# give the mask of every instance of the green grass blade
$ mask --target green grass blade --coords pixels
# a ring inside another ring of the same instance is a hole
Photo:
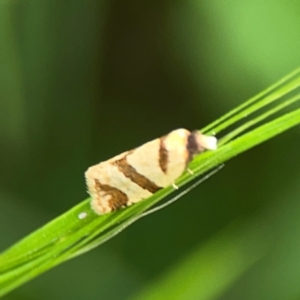
[[[222,145],[231,140],[235,137],[249,128],[262,121],[272,115],[289,106],[300,100],[300,95],[296,95],[290,99],[280,104],[273,108],[272,108],[258,117],[257,117],[252,120],[247,122],[231,132],[220,140],[219,145]]]
[[[14,245],[0,255],[0,295],[4,295],[24,283],[59,264],[83,253],[105,242],[145,215],[147,210],[175,191],[173,187],[167,187],[148,199],[122,210],[102,216],[98,216],[91,210],[88,199],[84,201]],[[300,123],[300,109],[296,109],[267,122],[236,138],[237,135],[264,120],[268,117],[299,100],[299,95],[296,95],[243,124],[225,136],[216,151],[208,151],[196,157],[188,167],[195,173],[192,177],[187,171],[175,182],[180,187],[224,162],[285,131]],[[232,118],[218,125],[220,130],[242,119],[244,115],[258,110],[290,92],[300,85],[300,79],[296,78],[275,90],[273,88],[271,94],[251,105],[244,106],[245,110],[236,110]],[[81,217],[83,213],[87,214],[85,218]]]
[[[200,130],[204,133],[212,134],[216,134],[227,128],[231,125],[236,123],[241,120],[255,112],[273,102],[280,99],[280,98],[296,89],[300,86],[300,77],[298,77],[292,81],[285,84],[286,85],[281,86],[281,84],[298,75],[300,69],[298,69],[293,72],[264,91],[256,96],[250,99],[238,107],[222,117],[218,119],[210,125]],[[270,91],[274,91],[267,96],[266,96]],[[277,86],[278,89],[274,90]],[[267,97],[262,98],[263,96]]]

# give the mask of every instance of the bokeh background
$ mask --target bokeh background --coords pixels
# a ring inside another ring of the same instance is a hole
[[[299,65],[300,41],[300,1],[266,0],[221,1],[217,0],[154,1],[86,0],[1,0],[0,5],[0,251],[67,210],[87,197],[83,174],[87,167],[179,127],[199,129],[266,87]],[[223,170],[175,204],[138,222],[117,237],[91,252],[55,268],[7,295],[4,299],[94,299],[119,300],[128,299],[245,299],[300,299],[300,189],[299,126],[228,162]]]

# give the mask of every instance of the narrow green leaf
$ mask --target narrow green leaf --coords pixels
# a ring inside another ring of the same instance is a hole
[[[23,239],[8,249],[0,255],[0,295],[4,295],[15,288],[53,267],[61,263],[88,251],[112,238],[140,218],[147,215],[147,210],[175,191],[173,187],[167,187],[151,197],[132,206],[103,216],[96,215],[89,206],[89,198]],[[186,172],[176,181],[176,185],[182,186],[199,176],[245,151],[293,127],[300,123],[300,109],[295,109],[261,125],[237,137],[240,134],[269,117],[299,100],[300,94],[285,100],[254,117],[230,132],[220,140],[219,147],[216,151],[208,151],[196,157],[188,167],[194,172],[193,176]],[[231,125],[244,119],[245,115],[258,111],[262,108],[280,99],[296,89],[300,84],[300,76],[292,80],[290,79],[299,73],[300,69],[297,70],[251,100],[218,120],[214,123],[216,127],[210,126],[206,127],[203,131],[215,131],[219,132]]]

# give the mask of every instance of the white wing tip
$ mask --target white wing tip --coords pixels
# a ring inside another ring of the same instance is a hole
[[[202,134],[198,134],[197,136],[197,140],[201,148],[203,148],[209,150],[216,150],[217,148],[217,138],[213,136],[207,136]]]

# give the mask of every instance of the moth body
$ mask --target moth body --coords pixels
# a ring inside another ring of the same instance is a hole
[[[188,164],[195,155],[207,149],[212,150],[216,149],[217,145],[217,141],[215,137],[203,135],[197,131],[191,132],[185,129],[177,129],[162,137],[146,143],[130,151],[125,152],[99,164],[89,167],[85,174],[88,192],[92,198],[91,207],[97,214],[101,215],[133,204],[149,197],[159,190],[172,184],[187,168]]]

